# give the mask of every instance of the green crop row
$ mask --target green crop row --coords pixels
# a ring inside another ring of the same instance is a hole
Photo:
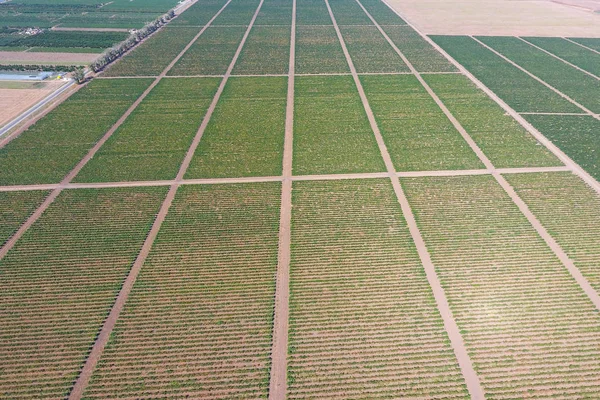
[[[186,186],[180,188],[146,263],[143,267],[84,397],[101,399],[165,397],[218,398],[266,398],[268,389],[278,242],[280,183],[261,184]]]
[[[355,27],[357,26],[341,26],[341,30],[343,37],[356,69],[358,73],[401,72],[407,72],[410,71],[400,57],[381,34],[375,26]]]
[[[222,8],[226,1],[222,0],[203,0],[197,2],[176,18],[169,23],[169,25],[176,26],[183,26],[187,25],[196,26],[205,26],[213,16]]]
[[[267,27],[255,26],[251,31],[233,71],[233,74],[287,74],[289,69],[290,32],[290,27],[284,26]]]
[[[590,116],[572,116],[568,115],[564,116],[546,115],[525,115],[524,117],[537,129],[571,158],[589,173],[597,179],[600,179],[600,138],[598,134],[600,127],[600,121]]]
[[[0,185],[51,183],[57,183],[66,176],[131,105],[151,83],[151,79],[119,79],[117,80],[96,80],[84,87],[22,134],[0,150]]]
[[[414,76],[409,75],[379,76],[368,75],[360,77],[365,91],[390,155],[397,171],[413,171],[470,169],[483,168],[482,164],[463,138]]]
[[[332,73],[349,72],[349,68],[334,28],[333,26],[298,26],[296,34],[296,73],[300,74],[307,73]]]
[[[518,112],[580,112],[580,109],[554,92],[479,44],[474,40],[465,36],[432,36],[432,39],[477,78],[504,100],[510,106]]]
[[[296,21],[297,25],[333,25],[327,9],[326,4],[323,0],[297,0],[297,10]]]
[[[560,161],[554,156],[510,116],[506,114],[502,108],[481,91],[466,76],[455,74],[449,75],[423,75],[424,79],[490,160],[498,168],[508,168],[561,165]]]
[[[2,208],[0,208],[0,246],[2,246],[17,230],[21,225],[34,211],[49,193],[45,191],[25,191],[23,192],[0,192],[0,204],[2,204]]]
[[[198,28],[171,28],[167,26],[163,29],[138,46],[133,49],[131,53],[112,65],[104,75],[107,76],[158,76],[194,37],[198,32]]]
[[[600,273],[597,266],[600,258],[600,250],[598,246],[600,239],[600,199],[595,191],[570,172],[557,173],[517,174],[506,175],[506,178],[535,215],[557,241],[562,248],[596,290],[600,292]]]
[[[595,113],[600,113],[600,84],[599,80],[580,71],[514,37],[481,37],[480,40],[523,68],[589,109]],[[592,59],[593,53],[587,57]]]
[[[287,92],[287,79],[283,77],[240,78],[230,78],[225,89],[186,174],[186,178],[205,178],[255,176],[281,176]]]
[[[79,182],[97,182],[155,180],[166,180],[175,178],[187,151],[215,94],[220,81],[218,78],[192,78],[170,79],[166,78],[160,82],[136,109],[126,121],[101,148],[92,160],[84,167],[75,180]]]
[[[560,261],[492,176],[471,176],[467,177],[401,179],[410,203],[472,361],[488,398],[556,398],[567,395],[573,398],[595,397],[599,394],[596,383],[599,370],[600,315]]]
[[[232,60],[246,29],[245,27],[211,27],[207,29],[170,70],[168,75],[176,76],[181,75],[189,76],[200,75],[221,75],[225,73]]]
[[[292,1],[288,0],[265,0],[257,17],[255,25],[275,25],[290,26],[292,18]]]
[[[296,77],[295,86],[294,145],[294,175],[369,172],[385,171],[385,167],[353,80],[351,76],[338,76],[318,77]]]
[[[225,25],[249,25],[250,22],[261,0],[233,0],[222,13],[217,17],[213,23],[214,26]]]
[[[64,191],[0,262],[0,290],[2,294],[0,301],[0,363],[2,367],[0,378],[0,392],[4,398],[19,399],[65,398],[71,388],[128,272],[142,245],[166,192],[166,188],[147,188],[125,189],[112,189]]]
[[[372,21],[367,16],[355,0],[329,0],[329,3],[338,25],[373,25]]]
[[[600,76],[600,54],[594,53],[578,45],[561,38],[539,37],[523,37],[528,41],[533,44],[593,74]]]
[[[429,285],[390,182],[378,180],[359,180],[294,182],[293,194],[292,235],[290,275],[290,320],[288,366],[288,399],[316,398],[339,399],[346,398],[434,398],[467,399],[466,387],[447,337]]]

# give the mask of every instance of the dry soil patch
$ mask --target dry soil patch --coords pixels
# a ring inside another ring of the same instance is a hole
[[[10,82],[0,81],[0,126],[2,126],[17,116],[54,91],[66,82],[61,81],[56,81],[33,84],[16,82]]]

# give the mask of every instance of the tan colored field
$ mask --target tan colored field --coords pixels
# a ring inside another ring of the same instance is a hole
[[[40,64],[40,63],[57,65],[64,64],[88,64],[95,60],[98,56],[98,54],[88,53],[53,53],[31,52],[12,52],[0,51],[0,64]]]
[[[35,83],[21,82],[8,82],[0,81],[0,126],[4,125],[17,116],[51,93],[66,82],[62,81],[40,82]]]
[[[593,37],[600,37],[600,13],[593,13],[591,9],[600,9],[600,2],[592,0],[463,0],[388,0],[386,1],[425,34],[472,35],[502,35]]]

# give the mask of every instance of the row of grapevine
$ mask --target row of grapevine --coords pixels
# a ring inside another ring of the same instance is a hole
[[[397,171],[472,169],[483,168],[482,164],[439,107],[414,76],[410,75],[378,76],[368,75],[360,78],[391,157]]]
[[[48,194],[46,191],[27,191],[23,192],[0,192],[0,203],[2,206],[0,209],[0,247],[10,238],[23,222],[41,203]]]
[[[96,80],[80,90],[45,117],[0,150],[0,185],[19,184],[56,183],[66,176],[121,116],[151,83],[152,79],[120,79],[118,80]]]
[[[165,78],[154,88],[124,123],[100,149],[76,177],[76,182],[100,182],[154,180],[165,180],[174,179],[207,110],[217,90],[220,80],[216,78],[189,78],[175,79]]]
[[[418,256],[389,180],[295,182],[293,189],[292,240],[290,298],[290,319],[288,369],[289,399],[405,398],[468,399],[466,388]]]
[[[2,370],[0,377],[0,397],[10,399],[64,398],[71,388],[129,270],[143,243],[166,192],[166,188],[146,188],[114,189],[64,191],[31,229],[29,229],[0,263],[0,327],[0,363]]]
[[[186,174],[186,178],[205,178],[255,176],[281,176],[287,88],[287,79],[283,77],[231,77],[228,82]]]
[[[534,229],[510,198],[491,176],[403,179],[403,184],[424,239],[473,363],[488,399],[543,398],[593,398],[598,396],[598,376],[600,372],[600,316],[594,306],[552,251]]]
[[[543,146],[496,103],[474,85],[467,77],[457,74],[449,75],[424,75],[423,77],[427,83],[461,124],[494,165],[499,168],[506,168],[561,165],[560,161]]]
[[[277,254],[280,197],[280,183],[263,184],[184,186],[180,188],[147,261],[141,272],[84,397],[88,399],[153,398],[266,398],[268,388]]]
[[[354,82],[350,76],[313,76],[311,77],[296,77],[295,84],[294,137],[293,171],[295,175],[367,172],[381,172],[386,170]]]

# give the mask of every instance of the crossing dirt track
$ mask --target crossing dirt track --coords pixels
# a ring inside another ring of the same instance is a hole
[[[600,194],[597,134],[600,121],[600,40],[579,38],[424,36],[380,0],[200,0],[152,37],[0,149],[0,399],[160,399],[164,398],[375,399],[572,399],[600,397]]]

